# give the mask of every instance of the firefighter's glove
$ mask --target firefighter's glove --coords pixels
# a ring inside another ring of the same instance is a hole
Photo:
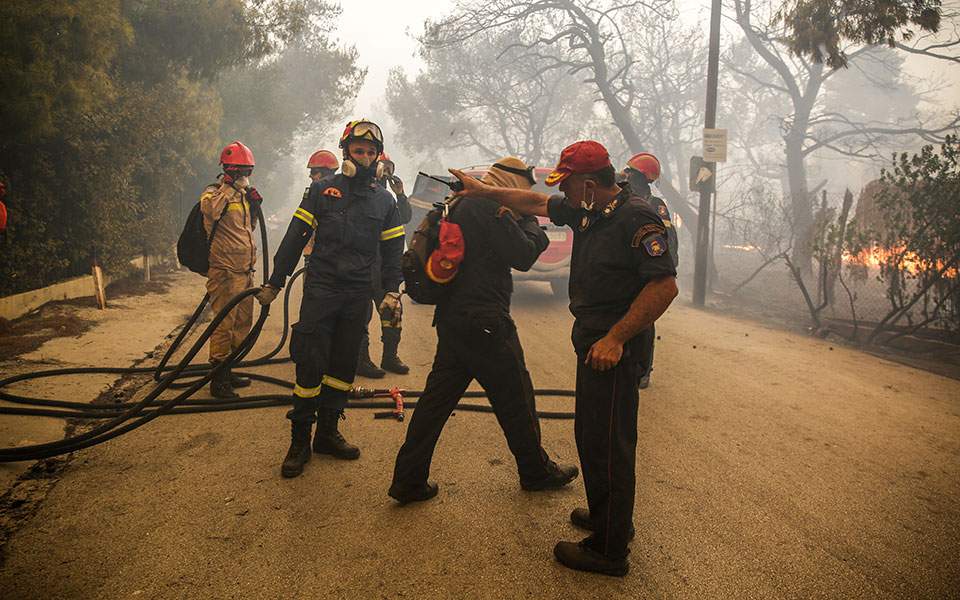
[[[268,306],[277,296],[280,290],[270,285],[263,285],[259,291],[255,295],[255,297],[262,306]]]
[[[256,202],[259,206],[263,201],[263,197],[255,187],[250,186],[246,188],[246,198],[250,201]]]
[[[391,189],[394,193],[398,197],[404,194],[404,189],[402,180],[398,176],[394,175],[389,177],[388,181]]]
[[[387,292],[378,308],[383,325],[395,328],[401,327],[402,319],[402,306],[399,292]]]

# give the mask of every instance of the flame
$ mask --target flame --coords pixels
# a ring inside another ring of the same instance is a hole
[[[922,259],[913,252],[905,250],[905,245],[886,247],[877,245],[853,255],[845,250],[841,259],[848,264],[864,266],[873,269],[878,269],[883,265],[895,264],[912,275],[916,275],[924,271],[941,270],[944,265],[943,260],[938,260],[935,265],[929,261]],[[958,273],[956,268],[949,268],[943,274],[944,278],[956,278]]]

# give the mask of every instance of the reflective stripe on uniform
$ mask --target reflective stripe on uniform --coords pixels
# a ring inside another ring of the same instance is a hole
[[[306,388],[299,385],[295,385],[293,392],[294,395],[301,398],[313,398],[319,395],[321,390],[321,386],[320,385],[313,387]]]
[[[243,200],[242,207],[240,201],[235,202],[228,202],[227,207],[227,211],[249,211],[249,203]]]
[[[316,227],[316,220],[312,213],[302,208],[297,208],[293,216],[300,219],[306,223],[313,229],[317,228]]]
[[[386,230],[381,233],[380,240],[385,241],[393,239],[405,235],[404,228],[402,225]]]
[[[352,384],[348,383],[336,378],[326,375],[324,375],[322,379],[322,384],[330,387],[337,390],[344,391],[349,391],[353,388]]]

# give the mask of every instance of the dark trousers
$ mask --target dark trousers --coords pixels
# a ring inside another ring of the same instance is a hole
[[[405,441],[398,454],[392,483],[401,487],[412,487],[426,483],[434,450],[444,425],[472,380],[476,379],[484,389],[516,462],[521,481],[536,480],[546,475],[549,459],[540,444],[540,431],[531,379],[525,365],[522,348],[513,321],[506,315],[486,318],[444,317],[437,321],[438,344],[433,366],[408,427]]]
[[[595,529],[587,542],[589,547],[611,558],[621,558],[629,552],[627,546],[633,516],[635,489],[635,460],[637,439],[638,393],[637,389],[639,340],[635,339],[625,347],[624,356],[616,367],[607,371],[597,371],[584,364],[585,353],[578,353],[575,414],[575,435],[590,515]]]
[[[369,304],[369,295],[365,293],[341,293],[317,291],[306,288],[301,305],[299,322],[293,325],[290,346],[290,355],[296,366],[296,386],[294,390],[294,408],[286,414],[290,421],[312,423],[315,419],[315,411],[319,408],[342,410],[345,406],[356,374],[359,346],[364,324],[365,306]]]
[[[655,325],[651,325],[649,328],[638,334],[639,342],[638,353],[639,351],[639,369],[638,376],[648,375],[652,371],[654,356],[654,351],[656,336]]]

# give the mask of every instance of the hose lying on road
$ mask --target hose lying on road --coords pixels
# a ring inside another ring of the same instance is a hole
[[[104,420],[78,435],[47,443],[0,449],[0,463],[41,459],[68,453],[100,444],[137,428],[160,416],[284,406],[293,402],[290,394],[269,394],[222,400],[214,399],[194,399],[190,397],[222,370],[234,366],[241,368],[286,362],[289,358],[275,358],[284,346],[288,333],[290,288],[289,284],[284,295],[283,318],[283,335],[274,349],[258,359],[243,361],[256,342],[269,314],[269,306],[262,306],[257,320],[238,348],[214,368],[209,365],[190,365],[193,359],[228,313],[241,302],[258,292],[258,288],[248,289],[234,297],[213,318],[175,366],[168,366],[169,361],[200,317],[209,299],[206,295],[156,367],[84,367],[53,369],[22,374],[0,379],[0,399],[22,406],[0,406],[0,414],[30,416]],[[102,404],[35,398],[9,393],[5,388],[14,383],[52,377],[83,374],[109,374],[126,375],[152,373],[157,385],[140,401]],[[392,390],[356,388],[347,408],[384,409],[395,408]],[[242,373],[245,377],[293,390],[293,382],[256,373]],[[257,211],[261,234],[263,257],[263,281],[268,281],[266,230],[261,212]],[[573,419],[571,412],[537,411],[538,417],[550,419]],[[459,404],[458,410],[489,413],[494,412],[489,405]],[[570,390],[542,389],[533,392],[542,396],[574,396]],[[166,400],[158,399],[162,393],[173,388],[182,388],[182,392]],[[403,397],[419,397],[423,392],[415,390],[401,390]],[[467,392],[462,395],[467,398],[487,397],[485,392]],[[290,280],[291,284],[305,269],[299,269]],[[416,408],[416,402],[408,402],[405,408]],[[185,377],[196,378],[186,382],[175,381]]]

